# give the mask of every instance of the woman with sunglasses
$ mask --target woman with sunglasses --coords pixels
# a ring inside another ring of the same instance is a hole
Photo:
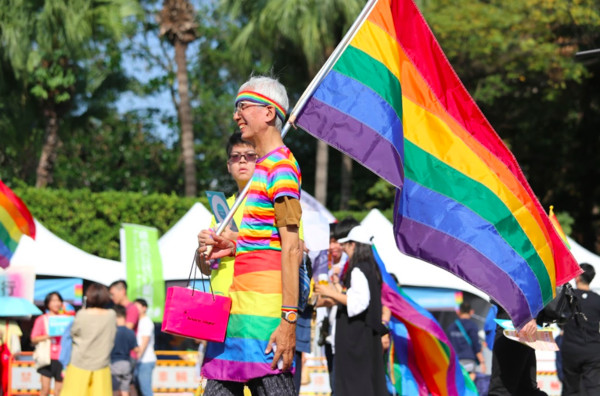
[[[388,331],[381,322],[382,313],[381,294],[381,275],[372,253],[371,238],[366,229],[359,225],[351,229],[347,237],[338,240],[349,259],[348,267],[342,279],[331,284],[315,286],[315,292],[322,296],[331,298],[338,303],[335,338],[336,351],[334,359],[334,393],[340,395],[387,395],[381,338]]]

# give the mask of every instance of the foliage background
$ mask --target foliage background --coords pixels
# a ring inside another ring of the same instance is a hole
[[[178,100],[172,47],[158,36],[157,11],[164,5],[162,0],[105,0],[106,7],[126,7],[127,13],[105,13],[121,20],[85,19],[93,27],[77,37],[85,46],[76,51],[70,41],[57,33],[50,49],[37,45],[31,22],[42,17],[44,4],[59,6],[69,0],[12,0],[0,3],[0,178],[21,195],[35,216],[53,232],[84,250],[108,258],[118,258],[118,229],[122,221],[156,226],[163,234],[196,200],[180,198],[184,190],[179,124],[175,109]],[[458,75],[522,167],[527,178],[545,208],[552,204],[566,231],[589,250],[600,251],[600,94],[600,57],[576,57],[576,52],[600,48],[600,0],[555,1],[551,0],[417,0],[419,6]],[[235,124],[231,121],[232,102],[238,86],[252,73],[271,73],[280,78],[294,103],[307,85],[323,54],[346,28],[349,2],[336,0],[191,0],[196,10],[198,40],[191,44],[187,52],[199,197],[207,188],[231,193],[234,187],[226,171],[224,145]],[[34,68],[15,64],[14,49],[38,48],[52,54],[52,48],[72,57],[70,64],[80,72],[74,84],[63,84],[72,95],[61,111],[54,173],[48,189],[35,189],[37,167],[48,128]],[[389,212],[393,202],[394,188],[355,163],[352,178],[350,208],[359,218],[373,207]],[[316,140],[297,129],[285,140],[301,163],[304,190],[314,193]],[[327,206],[335,211],[341,204],[341,154],[330,149]],[[297,24],[299,13],[319,15],[325,6],[329,14],[312,24]],[[48,18],[47,32],[57,32],[73,18]],[[249,23],[258,28],[244,42],[243,51],[238,47]],[[129,94],[139,105],[124,108],[120,99]],[[282,11],[267,18],[261,11],[266,9]],[[157,97],[168,99],[159,105],[147,104]],[[101,61],[89,54],[91,50],[105,55]],[[113,30],[98,30],[100,21]],[[22,45],[14,46],[15,31]],[[96,4],[90,0],[76,0],[82,4]],[[314,33],[319,40],[306,40]],[[66,7],[64,13],[77,11]]]

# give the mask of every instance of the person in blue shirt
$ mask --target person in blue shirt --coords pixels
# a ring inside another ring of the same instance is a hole
[[[459,313],[458,317],[446,330],[449,339],[459,359],[460,364],[464,367],[466,371],[470,373],[471,378],[474,380],[477,364],[479,362],[481,372],[485,372],[485,363],[481,348],[481,344],[478,337],[478,326],[471,318],[474,312],[469,303],[464,302],[459,305]]]
[[[120,305],[116,305],[112,308],[115,310],[117,322],[117,328],[114,345],[110,355],[110,366],[113,392],[117,395],[128,396],[130,387],[133,377],[133,369],[131,363],[131,351],[137,352],[138,346],[135,333],[126,326],[126,308]]]

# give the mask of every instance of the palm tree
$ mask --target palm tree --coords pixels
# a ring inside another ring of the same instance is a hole
[[[140,12],[136,0],[108,0],[101,2],[81,0],[10,0],[0,3],[0,51],[9,64],[16,79],[26,88],[27,96],[36,99],[44,122],[45,136],[37,169],[36,186],[41,188],[51,183],[55,158],[60,141],[59,133],[62,120],[71,109],[76,96],[81,96],[81,101],[77,101],[80,108],[85,107],[85,101],[113,71],[111,62],[116,55],[114,50],[127,29],[125,19]]]
[[[186,52],[189,43],[196,39],[198,25],[195,20],[195,10],[188,0],[165,0],[161,11],[158,17],[158,21],[160,25],[160,35],[165,36],[175,49],[175,59],[177,67],[177,76],[179,100],[178,113],[181,130],[181,139],[184,167],[185,195],[190,197],[197,196],[197,186],[194,147],[193,123],[190,104]]]
[[[250,45],[250,41],[259,41],[261,46],[269,51],[276,49],[281,38],[286,39],[300,49],[306,60],[307,71],[310,78],[314,77],[348,28],[355,19],[366,2],[365,0],[268,0],[248,2],[241,2],[237,0],[221,0],[222,7],[241,20],[244,26],[234,44],[234,50],[239,51],[241,61],[248,62],[253,58],[251,51],[257,47]],[[315,197],[325,205],[327,196],[328,158],[328,145],[318,140],[316,156]],[[351,177],[344,176],[343,183],[347,183],[342,190],[346,195],[341,197],[342,206],[349,200]],[[347,158],[342,160],[348,171],[348,164]],[[293,48],[283,48],[284,51],[293,51]]]

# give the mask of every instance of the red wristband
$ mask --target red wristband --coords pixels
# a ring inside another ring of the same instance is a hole
[[[234,240],[230,241],[233,243],[233,247],[231,248],[232,254],[229,256],[235,257],[237,248],[237,242]]]

